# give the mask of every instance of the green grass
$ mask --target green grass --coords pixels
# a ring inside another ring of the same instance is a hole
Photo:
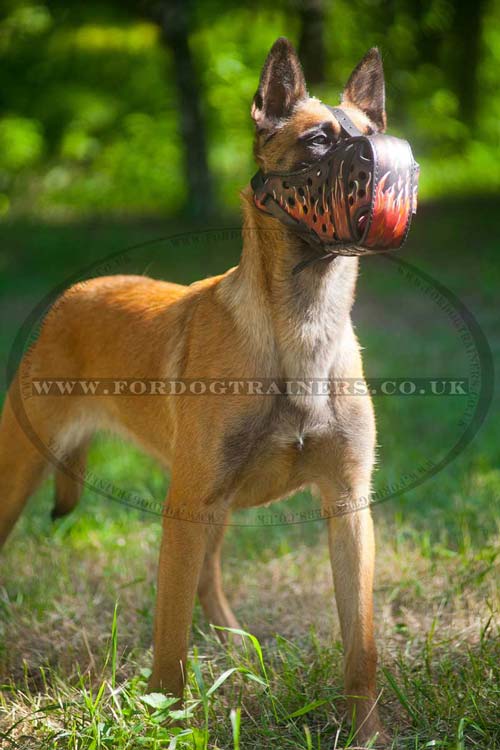
[[[30,502],[4,551],[0,566],[0,630],[1,732],[5,748],[183,748],[356,748],[343,713],[340,639],[334,607],[325,531],[322,522],[259,526],[259,510],[238,513],[225,541],[226,591],[243,626],[259,640],[246,639],[243,651],[221,647],[197,606],[195,613],[188,688],[188,716],[175,729],[164,697],[143,698],[151,656],[151,635],[160,526],[157,517],[105,500],[88,489],[75,513],[52,525],[49,519],[53,488],[49,479]],[[500,427],[491,414],[472,443],[452,464],[420,487],[374,507],[377,532],[376,624],[380,655],[381,716],[394,737],[393,747],[414,750],[430,748],[493,750],[500,747],[498,716],[500,647],[498,611],[498,500],[500,485]],[[464,376],[468,367],[462,344],[439,309],[403,279],[386,260],[363,261],[355,317],[367,374],[372,377]],[[171,225],[138,223],[129,225],[5,225],[0,228],[2,270],[0,311],[7,324],[0,334],[0,351],[4,362],[19,325],[41,297],[84,266],[128,245],[180,231]],[[404,257],[452,289],[475,314],[497,355],[499,338],[494,312],[500,272],[495,241],[495,206],[478,202],[423,207]],[[375,488],[396,480],[425,458],[443,454],[456,436],[463,405],[459,398],[375,398],[380,448]],[[154,463],[123,442],[101,436],[93,444],[89,466],[95,473],[144,496],[162,499],[169,481]],[[139,251],[128,269],[183,281],[220,271],[236,261],[236,242],[188,247],[172,254],[165,245]],[[269,510],[306,510],[315,502],[307,492]]]

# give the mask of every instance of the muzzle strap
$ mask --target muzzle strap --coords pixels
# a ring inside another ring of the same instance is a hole
[[[325,105],[327,108],[334,116],[345,133],[351,137],[355,137],[362,136],[362,133],[348,116],[342,109]]]

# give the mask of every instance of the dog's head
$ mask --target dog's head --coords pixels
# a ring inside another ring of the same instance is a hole
[[[301,66],[293,48],[286,39],[278,39],[269,53],[252,106],[252,116],[256,125],[255,154],[260,170],[251,181],[254,203],[262,212],[271,215],[298,232],[310,244],[324,248],[323,258],[339,255],[357,255],[399,249],[405,242],[416,207],[418,169],[408,141],[382,134],[386,126],[384,77],[380,55],[375,48],[371,49],[353,71],[343,92],[340,107],[330,107],[308,96]]]
[[[253,101],[251,112],[256,128],[254,151],[257,163],[263,172],[276,171],[290,171],[304,167],[320,159],[341,136],[341,129],[334,115],[317,99],[308,95],[304,76],[299,59],[291,43],[286,38],[280,38],[273,45],[264,64],[258,88]],[[383,131],[386,127],[384,75],[380,54],[376,48],[371,48],[352,73],[343,92],[340,106],[364,135]]]

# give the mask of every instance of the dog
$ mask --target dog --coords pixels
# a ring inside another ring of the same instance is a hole
[[[196,593],[210,622],[223,628],[239,628],[221,586],[221,545],[230,510],[266,504],[310,485],[318,491],[328,524],[330,553],[344,652],[345,692],[361,743],[383,734],[377,711],[376,663],[372,608],[375,546],[369,499],[376,440],[374,415],[370,396],[286,394],[164,395],[143,399],[128,394],[88,397],[51,396],[22,400],[22,385],[26,375],[31,378],[192,379],[273,379],[280,383],[292,379],[363,379],[362,359],[350,318],[358,269],[357,257],[337,257],[330,263],[312,263],[295,275],[292,269],[318,252],[289,227],[257,209],[250,186],[242,192],[243,246],[240,264],[224,274],[184,286],[142,277],[121,275],[96,278],[68,289],[47,315],[36,343],[25,357],[10,388],[0,424],[0,542],[4,541],[50,463],[40,445],[49,446],[65,460],[56,464],[54,517],[71,512],[80,497],[89,442],[96,429],[110,429],[133,440],[171,470],[159,561],[153,661],[149,690],[168,692],[182,700],[190,628]],[[312,163],[343,136],[336,116],[319,100],[308,95],[299,59],[289,40],[280,37],[272,47],[265,62],[250,112],[255,125],[254,155],[262,172],[289,171]],[[354,69],[342,94],[340,107],[363,134],[383,132],[386,125],[383,66],[379,52],[373,47]],[[39,439],[36,446],[19,423],[20,403]],[[202,522],[209,509],[221,522]]]

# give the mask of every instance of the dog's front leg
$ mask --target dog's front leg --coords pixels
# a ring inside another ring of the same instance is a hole
[[[329,545],[336,599],[344,648],[344,683],[350,714],[355,716],[355,723],[357,730],[356,743],[365,742],[378,732],[382,739],[376,704],[376,670],[377,656],[373,630],[373,594],[374,556],[375,550],[373,524],[369,507],[365,507],[369,491],[365,487],[341,495],[328,489],[322,492],[323,510],[328,519]]]
[[[181,699],[186,679],[186,665],[188,644],[194,604],[199,577],[206,550],[207,527],[203,520],[203,507],[197,511],[194,502],[188,502],[185,492],[180,492],[172,485],[168,496],[163,519],[163,533],[159,560],[157,598],[155,618],[153,668],[149,684],[149,691],[161,691],[173,694]]]

